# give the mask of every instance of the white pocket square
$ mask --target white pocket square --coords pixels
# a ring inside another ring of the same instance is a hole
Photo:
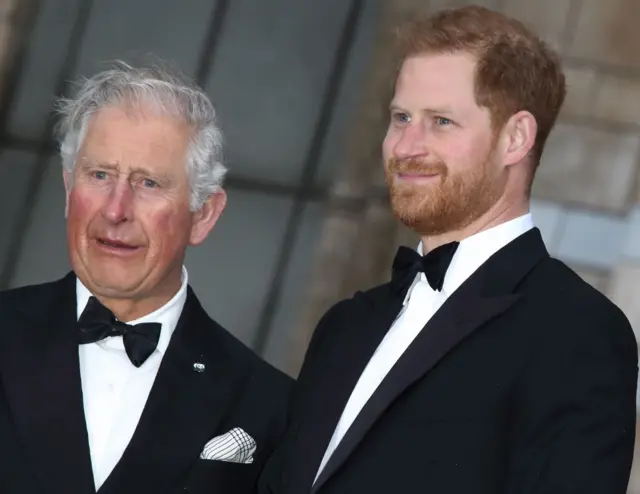
[[[225,434],[215,437],[208,442],[203,449],[200,455],[200,459],[211,460],[215,460],[236,463],[248,464],[253,463],[253,455],[257,447],[255,440],[241,428],[234,428]]]

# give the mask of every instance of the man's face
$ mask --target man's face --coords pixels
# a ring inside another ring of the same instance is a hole
[[[92,293],[106,298],[140,300],[170,298],[180,285],[181,269],[187,245],[201,243],[215,223],[224,206],[224,194],[213,195],[199,212],[191,212],[189,206],[190,188],[186,163],[187,152],[192,130],[174,118],[145,111],[114,107],[100,109],[91,119],[83,144],[79,151],[73,177],[64,176],[67,195],[67,232],[71,263],[76,274]]]
[[[392,209],[401,221],[420,234],[430,236],[463,229],[484,214],[503,194],[506,180],[503,168],[495,153],[496,134],[493,130],[488,110],[477,106],[474,95],[474,73],[476,62],[469,54],[456,53],[452,54],[424,54],[406,59],[400,70],[390,111],[390,122],[383,146],[386,179],[390,190]]]

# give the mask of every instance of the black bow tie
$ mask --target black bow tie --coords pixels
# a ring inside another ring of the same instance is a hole
[[[80,344],[93,343],[114,336],[122,336],[125,350],[132,364],[137,367],[141,366],[156,349],[161,330],[161,323],[143,323],[131,325],[117,320],[111,311],[107,308],[96,298],[91,296],[78,321],[80,336]]]
[[[419,272],[423,272],[433,290],[440,291],[442,288],[445,276],[452,259],[459,245],[459,242],[451,242],[438,247],[423,256],[419,254],[414,250],[403,246],[399,247],[393,265],[392,288],[397,292],[409,287]]]

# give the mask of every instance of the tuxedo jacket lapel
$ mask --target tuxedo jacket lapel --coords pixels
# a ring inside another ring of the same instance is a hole
[[[331,362],[322,368],[322,374],[314,378],[313,398],[309,401],[300,395],[296,401],[301,402],[305,409],[303,413],[305,419],[298,430],[296,441],[304,448],[304,459],[296,458],[296,467],[290,480],[296,486],[290,492],[308,492],[336,425],[353,389],[370,358],[396,317],[402,305],[403,295],[399,294],[390,301],[385,289],[383,299],[388,303],[372,305],[369,297],[357,294],[353,301],[358,303],[357,318],[357,327],[352,327],[350,319],[344,327],[331,327],[326,329],[333,332],[340,332],[340,342],[333,347]],[[333,324],[330,317],[325,324]],[[322,322],[317,331],[323,331]]]
[[[77,341],[74,329],[76,322],[75,277],[72,273],[62,280],[42,287],[42,296],[40,300],[11,301],[11,306],[2,307],[5,329],[0,371],[11,412],[45,492],[64,494],[71,492],[81,494],[95,492],[84,412]]]
[[[508,310],[520,299],[520,295],[513,293],[517,285],[538,262],[548,255],[537,228],[533,229],[515,240],[493,256],[452,295],[432,318],[392,369],[366,404],[339,444],[311,491],[316,492],[340,467],[353,452],[376,421],[384,412],[408,387],[426,374],[446,355],[479,327]]]
[[[155,381],[135,432],[121,459],[100,489],[98,493],[143,492],[160,492],[181,481],[188,472],[189,467],[196,462],[205,443],[219,433],[217,428],[237,395],[242,392],[242,382],[247,374],[246,370],[232,359],[216,336],[222,329],[208,317],[189,287],[185,306],[166,353],[163,358]],[[201,373],[193,367],[196,362],[205,366]]]
[[[464,306],[458,302],[442,308],[428,323],[391,370],[365,405],[343,438],[314,486],[313,492],[317,491],[345,461],[353,452],[376,421],[401,393],[435,366],[445,355],[483,323],[507,310],[519,298],[515,295],[496,298],[490,298],[476,304]],[[462,319],[458,318],[462,309],[465,315]]]

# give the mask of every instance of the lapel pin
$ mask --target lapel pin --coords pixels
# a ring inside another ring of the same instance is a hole
[[[205,368],[205,366],[203,363],[197,362],[193,364],[193,370],[199,373],[200,373],[204,372]]]

